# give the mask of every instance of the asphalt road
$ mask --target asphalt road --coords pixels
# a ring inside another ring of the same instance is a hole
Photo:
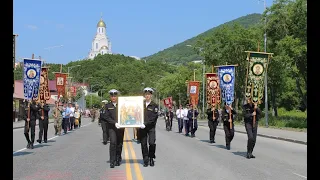
[[[140,145],[131,140],[133,137],[132,129],[126,129],[123,151],[123,162],[120,167],[109,169],[109,145],[102,145],[102,131],[96,122],[92,123],[87,119],[83,120],[83,127],[68,134],[57,137],[53,135],[53,124],[49,125],[49,137],[51,140],[46,144],[36,145],[33,150],[22,149],[27,145],[23,135],[23,129],[13,130],[14,143],[13,148],[13,179],[19,180],[30,179],[28,180],[48,179],[81,180],[110,180],[114,179],[139,180],[143,179],[150,180],[180,180],[193,179],[210,180],[214,179],[219,180],[266,180],[288,179],[292,180],[307,179],[307,146],[300,144],[260,137],[257,138],[257,143],[254,151],[255,159],[245,159],[247,136],[244,134],[236,133],[231,145],[231,150],[225,150],[224,132],[218,129],[216,135],[216,144],[208,144],[209,129],[206,127],[199,127],[195,138],[185,137],[184,135],[177,133],[177,124],[173,123],[173,131],[167,132],[161,116],[158,120],[156,139],[157,146],[155,163],[155,167],[143,167],[141,149]],[[36,140],[38,136],[36,133]]]

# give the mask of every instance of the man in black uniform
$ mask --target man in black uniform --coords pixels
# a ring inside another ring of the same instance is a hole
[[[208,127],[209,125],[210,131],[209,133],[210,143],[215,143],[215,136],[216,130],[218,123],[219,114],[217,109],[213,108],[208,108],[207,111]]]
[[[171,106],[166,113],[166,117],[165,115],[166,121],[166,129],[167,131],[171,131],[172,129],[172,123],[174,114],[173,114]]]
[[[32,102],[30,102],[30,115],[28,119],[28,113],[27,111],[27,116],[24,129],[24,134],[28,142],[27,148],[29,149],[33,149],[33,146],[35,138],[35,132],[36,120],[39,114],[39,110],[40,108],[36,103],[35,99],[34,98]],[[31,128],[31,142],[29,136],[29,131]]]
[[[109,91],[111,102],[107,103],[105,107],[105,113],[101,114],[103,115],[101,121],[105,121],[109,124],[107,124],[110,138],[110,145],[109,149],[110,155],[110,168],[114,168],[116,166],[120,166],[120,164],[122,160],[121,156],[123,143],[124,132],[124,128],[120,128],[119,124],[116,122],[118,122],[118,118],[117,114],[118,108],[117,103],[118,91],[114,89],[113,89]]]
[[[230,150],[231,146],[231,142],[234,136],[234,116],[232,116],[236,114],[236,112],[231,106],[230,104],[229,107],[226,103],[225,106],[222,111],[223,126],[224,128],[225,133],[226,147],[227,150]],[[230,121],[231,123],[231,127],[233,128],[230,128]],[[231,118],[230,115],[230,110],[231,112]]]
[[[45,101],[43,102],[45,103],[41,104],[40,108],[41,116],[39,120],[39,139],[36,141],[39,143],[43,142],[42,141],[42,136],[44,136],[44,143],[47,143],[47,136],[49,120],[49,113],[50,109],[48,105]]]
[[[256,157],[253,155],[252,154],[256,141],[258,125],[258,121],[261,115],[261,111],[258,107],[257,104],[253,104],[251,98],[247,98],[247,102],[243,107],[243,111],[245,126],[247,133],[248,138],[247,145],[247,159],[254,158]],[[255,125],[253,127],[253,119],[255,115],[256,121]]]
[[[191,103],[190,106],[190,110],[188,111],[189,125],[189,131],[191,132],[191,136],[192,138],[195,137],[195,133],[197,130],[198,126],[197,122],[197,118],[199,114],[199,113],[195,107],[194,109]],[[186,135],[189,136],[189,134]]]
[[[106,120],[102,119],[103,115],[105,112],[105,108],[107,101],[106,100],[102,101],[103,104],[101,109],[100,112],[99,121],[99,125],[100,123],[102,128],[103,134],[103,144],[106,145],[108,141],[108,137],[109,139],[108,134],[109,136],[108,129],[108,124]]]
[[[151,100],[153,89],[149,88],[145,88],[144,91],[145,96],[144,111],[144,124],[141,125],[139,134],[140,138],[142,154],[144,162],[144,167],[147,167],[150,162],[150,166],[154,166],[154,160],[152,160],[156,158],[155,154],[156,148],[155,140],[156,142],[156,126],[158,115],[158,105],[152,101]],[[149,147],[148,149],[147,142],[149,142]]]

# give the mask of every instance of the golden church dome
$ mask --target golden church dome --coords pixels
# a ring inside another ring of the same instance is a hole
[[[105,23],[101,18],[97,25],[97,27],[105,27],[106,29],[106,24]]]
[[[107,46],[103,46],[102,45],[101,50],[106,49],[108,50],[108,47]]]

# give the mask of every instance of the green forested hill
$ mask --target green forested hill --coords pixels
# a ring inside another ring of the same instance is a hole
[[[241,25],[245,27],[247,27],[258,24],[263,16],[260,14],[250,14],[225,23],[216,27],[215,27],[181,43],[175,45],[157,53],[147,57],[142,58],[148,60],[153,60],[170,63],[171,64],[184,64],[188,62],[201,59],[194,49],[186,46],[187,45],[194,45],[198,42],[197,41],[201,39],[209,36],[213,34],[216,29],[222,26],[227,25],[231,25],[236,23]]]

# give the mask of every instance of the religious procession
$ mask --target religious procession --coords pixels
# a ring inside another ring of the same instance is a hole
[[[207,111],[205,112],[207,116],[209,131],[209,143],[215,143],[215,136],[217,127],[220,122],[223,126],[223,129],[225,133],[225,148],[230,151],[231,147],[231,143],[235,135],[234,124],[235,116],[238,114],[234,108],[234,88],[236,80],[236,67],[239,65],[229,65],[213,66],[212,64],[212,73],[206,73],[206,93]],[[262,114],[261,110],[258,106],[262,102],[264,86],[263,82],[265,73],[267,69],[269,61],[272,57],[272,53],[267,53],[247,51],[246,50],[248,63],[247,64],[246,84],[245,95],[246,97],[243,103],[243,118],[245,123],[245,127],[248,137],[246,159],[255,158],[253,151],[256,142],[258,125],[258,121]],[[200,81],[196,81],[194,73],[194,80],[188,81],[187,94],[189,97],[189,103],[183,108],[182,103],[173,114],[173,102],[172,97],[168,97],[163,100],[163,103],[167,110],[165,114],[166,130],[171,131],[172,130],[173,118],[176,117],[178,124],[178,132],[184,134],[189,137],[194,138],[198,127],[198,118],[199,112],[197,108],[199,100],[199,95]],[[218,69],[218,73],[214,73],[214,68]],[[182,131],[184,127],[184,133]]]
[[[120,96],[120,91],[112,88],[109,92],[110,102],[106,100],[102,101],[103,105],[97,117],[98,122],[102,129],[103,146],[110,142],[109,148],[110,168],[121,165],[122,159],[122,152],[125,128],[134,128],[134,137],[141,146],[144,167],[155,165],[156,139],[156,126],[160,110],[159,105],[152,100],[153,88],[148,87],[143,89],[143,96]],[[206,91],[207,109],[206,113],[210,130],[209,137],[210,143],[215,143],[215,134],[220,116],[225,134],[225,146],[227,150],[231,150],[231,143],[235,135],[234,126],[234,117],[238,114],[233,107],[234,99],[234,88],[236,80],[236,65],[212,66],[212,73],[206,73]],[[26,110],[25,115],[25,127],[24,134],[28,143],[27,148],[32,150],[35,139],[35,130],[36,120],[38,120],[40,129],[39,134],[38,143],[47,142],[48,122],[49,117],[48,113],[50,109],[46,103],[46,101],[50,95],[48,89],[48,67],[42,67],[41,60],[31,59],[24,59],[24,90]],[[243,105],[243,116],[248,137],[247,146],[247,159],[254,158],[253,151],[256,142],[258,123],[261,112],[258,106],[261,102],[264,88],[263,83],[263,77],[272,53],[254,52],[248,51],[247,63],[246,86],[245,92],[246,100]],[[197,108],[199,100],[199,95],[200,81],[197,81],[194,74],[193,80],[188,81],[187,90],[187,94],[190,102],[183,107],[181,103],[175,113],[173,113],[173,98],[169,97],[163,100],[163,105],[169,110],[165,113],[166,131],[172,131],[173,117],[175,116],[178,121],[178,132],[183,133],[188,137],[195,138],[198,127],[197,119],[199,114]],[[73,106],[72,102],[60,102],[60,96],[66,94],[66,81],[68,77],[67,73],[56,72],[56,84],[58,91],[58,98],[52,111],[54,119],[55,135],[67,134],[68,132],[81,127],[81,121],[82,111],[77,105]],[[95,112],[92,113],[92,123],[96,117]],[[214,74],[214,68],[218,68],[218,72]],[[31,132],[31,140],[28,133]]]
[[[63,102],[56,100],[53,107],[50,108],[50,105],[46,102],[51,99],[49,88],[48,77],[49,67],[45,67],[40,59],[24,59],[24,75],[23,80],[24,88],[24,98],[22,106],[24,107],[23,118],[25,121],[24,134],[27,141],[27,149],[33,149],[36,137],[35,133],[36,121],[38,121],[39,129],[39,133],[37,141],[39,143],[47,143],[48,139],[47,135],[49,130],[48,128],[50,113],[51,112],[54,119],[54,135],[59,136],[65,134],[81,127],[81,118],[84,114],[83,109],[77,104],[72,103],[70,97],[68,102]],[[67,73],[55,72],[56,78],[56,84],[58,92],[58,99],[62,96],[69,94],[69,87],[66,87],[68,75]]]

